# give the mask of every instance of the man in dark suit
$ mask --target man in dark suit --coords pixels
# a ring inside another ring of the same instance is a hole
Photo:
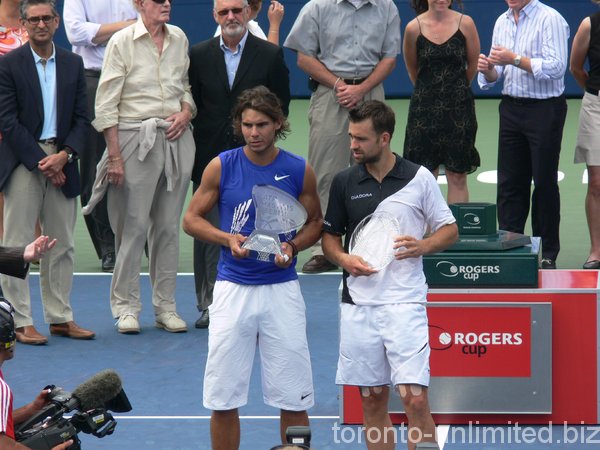
[[[74,248],[73,233],[77,212],[76,198],[80,191],[80,183],[76,157],[83,150],[89,123],[86,114],[86,91],[83,65],[80,56],[54,46],[53,37],[60,21],[53,0],[22,0],[21,5],[21,19],[31,38],[28,44],[0,58],[0,132],[3,138],[0,144],[0,188],[5,194],[4,217],[4,246],[19,247],[34,239],[36,221],[39,217],[44,234],[52,235],[58,241],[53,252],[40,263],[40,283],[45,319],[50,325],[50,334],[80,339],[92,339],[95,333],[80,327],[74,322],[70,301],[74,261]],[[47,343],[47,338],[39,333],[33,325],[28,281],[2,276],[2,289],[15,307],[16,336],[19,342],[37,345]]]
[[[193,122],[196,154],[192,177],[195,191],[199,185],[206,165],[222,151],[244,145],[244,141],[234,136],[232,125],[232,110],[239,95],[245,90],[262,84],[278,96],[284,112],[287,117],[290,101],[289,72],[284,60],[282,49],[249,33],[247,27],[250,10],[246,0],[215,0],[213,15],[221,30],[221,35],[197,44],[191,48],[189,78],[198,113]],[[196,323],[196,328],[206,328],[209,322],[208,307],[211,303],[219,252],[219,246],[194,240],[194,270],[197,302],[201,316]],[[213,225],[219,226],[218,212],[216,208],[207,216]]]

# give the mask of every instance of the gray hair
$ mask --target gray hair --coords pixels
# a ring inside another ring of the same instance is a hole
[[[216,12],[217,1],[219,0],[213,0],[213,8]],[[248,0],[243,0],[243,5],[244,7],[249,5]]]
[[[20,5],[20,14],[22,19],[27,19],[27,11],[29,7],[39,5],[49,5],[52,9],[52,11],[55,16],[60,16],[56,8],[55,0],[21,0]]]

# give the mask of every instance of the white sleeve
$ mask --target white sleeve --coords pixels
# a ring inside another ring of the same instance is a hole
[[[96,46],[92,41],[98,32],[101,24],[87,21],[85,10],[82,0],[65,0],[64,4],[63,15],[67,37],[71,45],[81,47]]]

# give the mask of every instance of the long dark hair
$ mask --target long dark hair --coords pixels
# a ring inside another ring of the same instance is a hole
[[[411,0],[411,5],[418,15],[428,11],[428,0]],[[463,9],[463,5],[462,0],[451,0],[449,6],[451,9],[454,2],[459,6],[461,10]]]
[[[261,113],[267,116],[274,122],[281,121],[281,127],[276,131],[275,138],[284,140],[290,132],[290,126],[284,114],[279,98],[265,86],[260,85],[253,88],[245,90],[239,96],[237,102],[232,111],[234,132],[237,137],[244,138],[241,130],[242,114],[246,109],[252,109]]]

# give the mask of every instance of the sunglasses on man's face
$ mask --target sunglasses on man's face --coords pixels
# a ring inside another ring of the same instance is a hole
[[[51,15],[45,15],[43,16],[33,16],[25,19],[25,21],[32,25],[39,25],[39,23],[43,21],[46,25],[52,22],[55,18],[55,16]]]
[[[168,0],[152,0],[154,3],[161,4],[161,5],[165,3]],[[173,0],[169,0],[169,2],[172,6],[173,3]]]
[[[243,12],[243,8],[232,8],[228,9],[225,9],[217,11],[217,15],[221,16],[222,17],[227,16],[229,13],[230,12],[234,14],[235,15],[241,14]]]

